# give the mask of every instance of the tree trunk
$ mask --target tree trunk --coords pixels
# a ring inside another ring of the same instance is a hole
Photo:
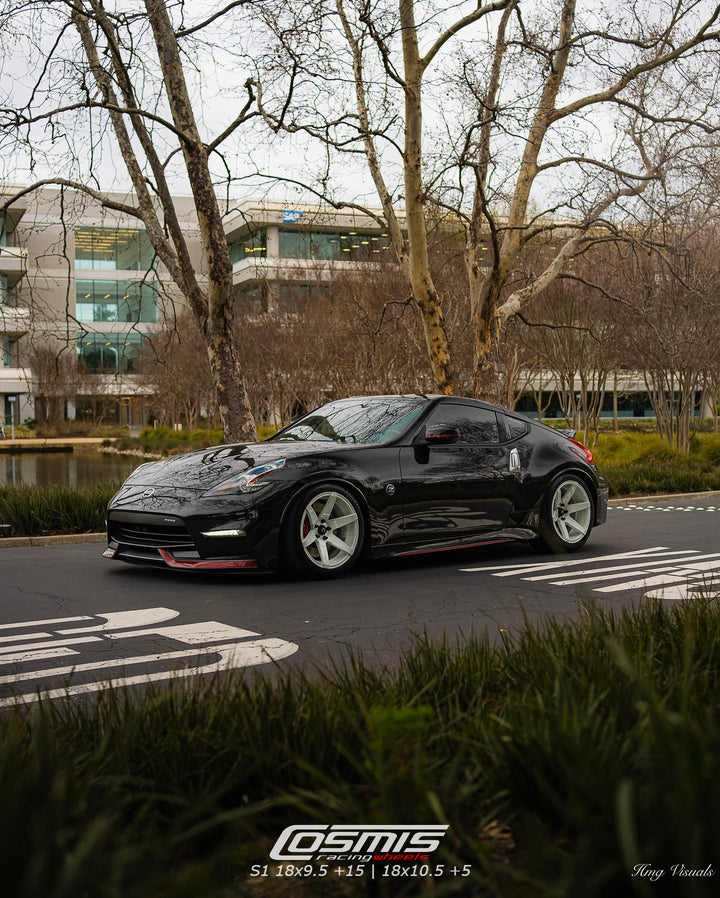
[[[402,44],[405,78],[405,124],[404,171],[407,237],[407,270],[414,301],[420,313],[427,350],[438,392],[448,394],[454,393],[455,377],[451,362],[449,343],[445,329],[443,313],[430,272],[422,177],[422,99],[421,95],[422,67],[419,54],[417,29],[415,24],[413,0],[400,0],[400,19],[402,27]]]
[[[184,136],[181,145],[198,219],[200,233],[208,264],[207,318],[194,306],[195,318],[205,338],[215,388],[217,393],[219,412],[226,441],[256,441],[257,433],[240,367],[234,333],[234,310],[232,294],[232,266],[218,203],[209,169],[207,151],[198,129],[184,76],[178,45],[164,0],[146,0],[145,4],[155,41],[169,103],[175,125]]]

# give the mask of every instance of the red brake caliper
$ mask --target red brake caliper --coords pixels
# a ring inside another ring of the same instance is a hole
[[[302,530],[302,538],[304,539],[308,534],[310,530],[310,526],[307,513],[303,519]]]

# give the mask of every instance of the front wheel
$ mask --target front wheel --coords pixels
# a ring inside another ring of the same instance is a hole
[[[364,517],[359,503],[351,493],[338,485],[313,486],[302,492],[295,502],[286,519],[281,538],[281,565],[292,574],[306,578],[327,579],[345,574],[355,565],[361,553],[364,535]]]
[[[586,543],[592,529],[594,506],[590,491],[581,479],[573,475],[562,475],[552,483],[544,499],[539,529],[540,541],[545,547],[558,554],[568,553],[577,551]]]

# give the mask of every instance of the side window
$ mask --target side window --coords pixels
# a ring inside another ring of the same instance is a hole
[[[526,422],[519,419],[506,415],[505,420],[509,433],[510,439],[513,440],[519,439],[525,435],[528,430],[528,426]]]
[[[447,403],[441,403],[431,414],[427,421],[425,426],[432,426],[441,424],[455,427],[460,433],[460,442],[465,444],[492,443],[500,443],[500,438],[497,417],[494,411],[478,407]]]

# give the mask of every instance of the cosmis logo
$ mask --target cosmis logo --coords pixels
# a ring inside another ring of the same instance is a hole
[[[430,853],[436,850],[449,826],[440,824],[370,825],[328,825],[304,824],[287,826],[282,832],[270,853],[270,858],[276,861],[308,861],[314,858],[339,860],[353,858],[365,860],[425,860]]]

